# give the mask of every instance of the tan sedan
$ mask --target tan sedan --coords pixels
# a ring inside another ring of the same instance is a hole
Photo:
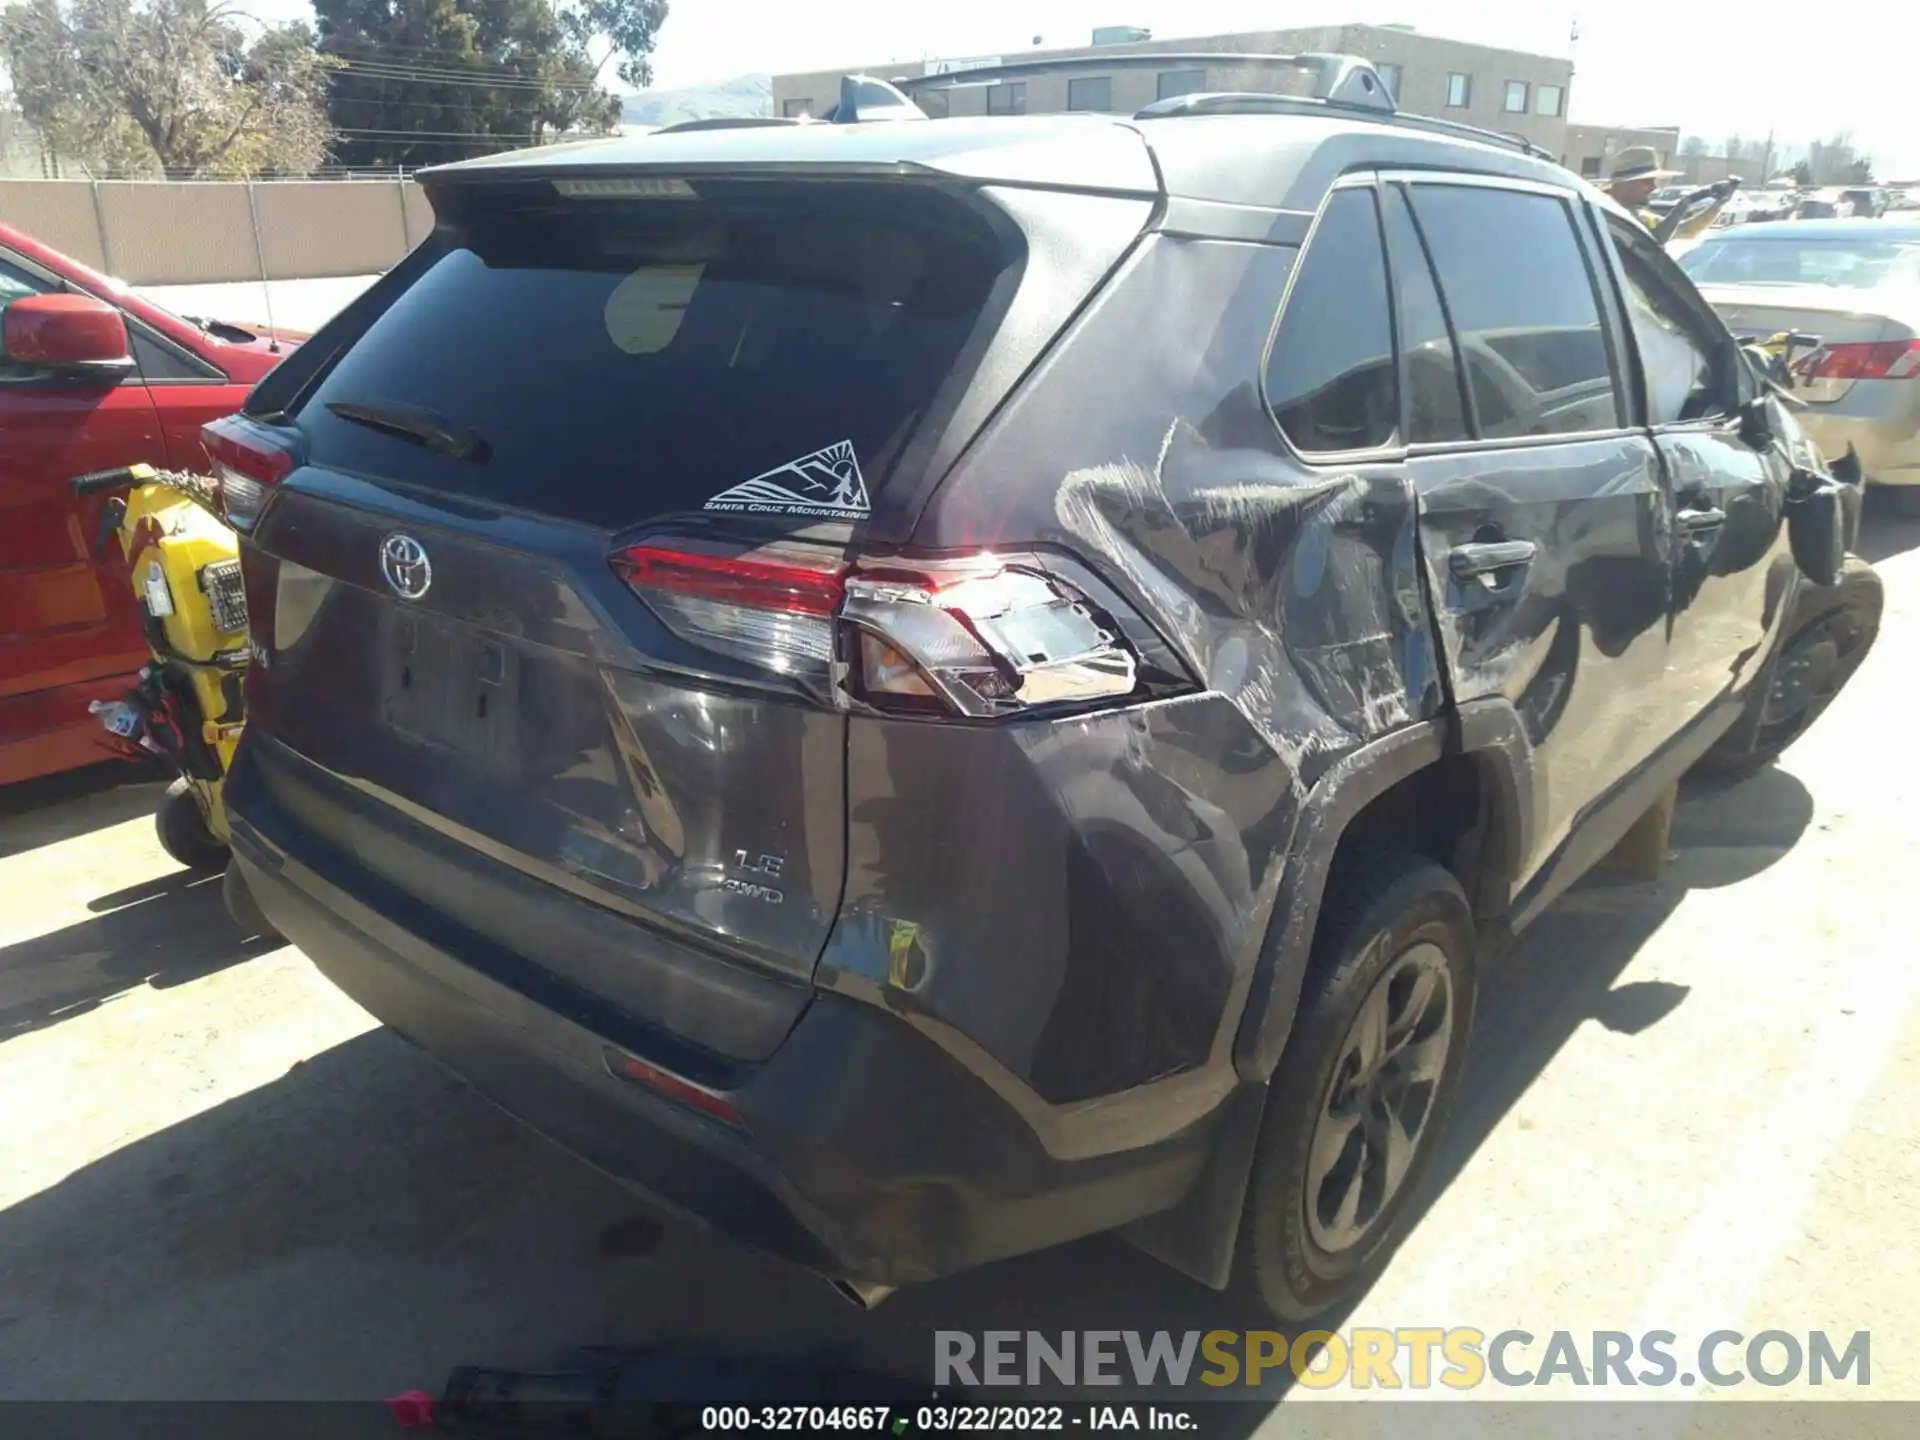
[[[1897,491],[1899,508],[1920,515],[1920,222],[1862,219],[1765,223],[1714,234],[1675,258],[1737,335],[1750,336],[1793,330],[1819,336],[1820,344],[1795,364],[1794,395],[1805,404],[1798,417],[1803,428],[1831,459],[1854,447],[1870,482]]]

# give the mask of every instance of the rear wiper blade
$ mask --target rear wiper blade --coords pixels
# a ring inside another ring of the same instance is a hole
[[[487,441],[474,431],[455,426],[444,417],[425,407],[391,403],[373,404],[348,401],[328,401],[325,407],[339,418],[422,444],[428,448],[463,461],[484,461],[491,457],[491,449]]]

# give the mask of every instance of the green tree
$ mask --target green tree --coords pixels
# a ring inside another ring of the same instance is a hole
[[[356,166],[422,166],[532,144],[562,133],[604,133],[619,122],[619,99],[598,85],[597,76],[607,61],[620,56],[619,74],[641,85],[651,76],[647,58],[666,10],[664,0],[581,0],[558,7],[550,0],[315,0],[321,49],[341,62],[329,95],[329,112],[340,136],[335,153],[341,163]]]
[[[1791,168],[1795,183],[1802,187],[1811,187],[1814,182],[1813,170],[1810,161],[1804,158],[1796,161]]]
[[[97,170],[204,177],[307,172],[323,161],[331,136],[325,110],[327,60],[317,54],[311,30],[303,24],[250,27],[232,6],[195,0],[16,0],[0,13],[0,46],[21,112],[53,149]]]

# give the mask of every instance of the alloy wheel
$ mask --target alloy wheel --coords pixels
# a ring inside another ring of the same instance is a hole
[[[1452,1039],[1453,984],[1445,953],[1435,944],[1421,941],[1400,954],[1375,982],[1348,1029],[1310,1142],[1305,1187],[1306,1216],[1313,1242],[1330,1255],[1347,1250],[1364,1240],[1403,1185],[1428,1128]]]

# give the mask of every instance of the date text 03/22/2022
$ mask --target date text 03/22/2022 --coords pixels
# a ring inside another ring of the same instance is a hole
[[[1144,1430],[1184,1433],[1198,1428],[1192,1416],[1183,1409],[1132,1405],[922,1405],[911,1410],[877,1406],[713,1406],[702,1409],[702,1429],[711,1433],[755,1433],[785,1431],[861,1431],[899,1438],[915,1432],[936,1433]]]

